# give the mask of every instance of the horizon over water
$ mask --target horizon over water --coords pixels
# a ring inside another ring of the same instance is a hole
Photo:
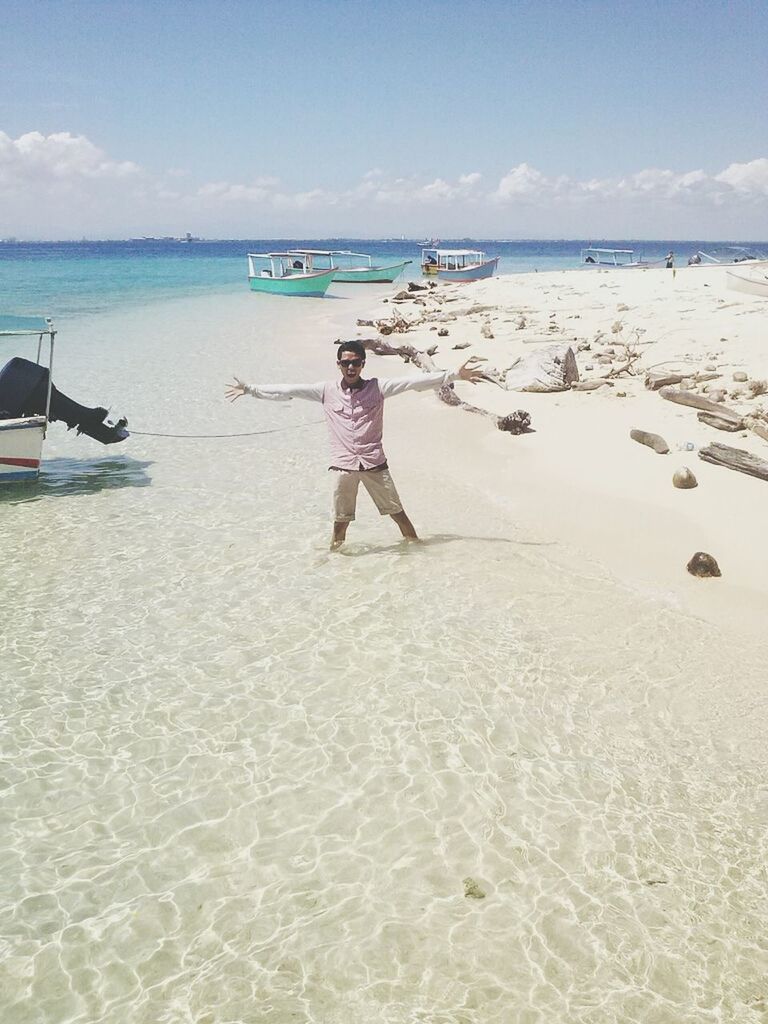
[[[394,398],[387,409],[388,453],[423,544],[406,546],[363,498],[344,553],[329,555],[327,447],[317,405],[223,400],[224,382],[236,372],[251,381],[319,380],[333,370],[336,340],[390,287],[340,288],[332,299],[291,301],[248,291],[243,243],[129,249],[127,243],[0,246],[0,304],[5,312],[49,312],[60,327],[54,383],[78,402],[111,406],[138,433],[109,449],[52,423],[39,484],[0,488],[6,601],[0,633],[4,674],[0,698],[0,1021],[4,1024],[725,1024],[767,1024],[765,916],[768,799],[764,749],[743,747],[740,717],[750,714],[749,694],[764,684],[768,651],[681,612],[666,594],[637,593],[558,539],[524,530],[504,503],[465,484],[447,438],[461,414],[426,394]],[[553,270],[572,253],[538,242],[542,251],[506,251],[507,264]],[[161,433],[252,434],[180,440]],[[371,357],[374,370],[398,376],[402,367]],[[0,338],[2,360],[16,353]]]

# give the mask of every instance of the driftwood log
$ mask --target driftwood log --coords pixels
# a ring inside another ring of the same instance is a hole
[[[745,426],[762,439],[768,441],[768,422],[754,417],[745,417]]]
[[[656,391],[663,387],[679,384],[684,378],[683,374],[673,373],[665,373],[657,371],[650,371],[646,373],[645,382],[645,387],[650,390]]]
[[[713,443],[699,451],[699,456],[702,460],[712,464],[735,470],[768,481],[768,461],[741,449],[734,448],[718,443]]]
[[[730,410],[725,409],[724,414],[704,411],[698,411],[697,416],[699,421],[718,429],[730,432],[735,432],[743,430],[745,426],[744,419]]]
[[[633,428],[630,432],[631,439],[650,448],[659,454],[667,454],[670,450],[668,445],[664,438],[657,434]]]
[[[491,418],[495,423],[497,429],[514,434],[529,433],[531,420],[529,412],[522,410],[517,410],[513,413],[503,416],[499,416],[487,410],[476,407],[462,400],[455,392],[452,385],[448,384],[440,388],[437,396],[448,405]]]
[[[396,355],[428,372],[435,372],[440,369],[434,364],[432,357],[437,351],[437,345],[431,347],[425,351],[418,350],[414,346],[406,344],[395,345],[378,338],[358,340],[364,346],[366,350],[382,356]]]
[[[731,431],[736,431],[744,429],[744,417],[735,410],[688,391],[681,391],[671,387],[663,387],[658,391],[661,397],[671,402],[700,410],[698,416],[699,420],[719,429]]]

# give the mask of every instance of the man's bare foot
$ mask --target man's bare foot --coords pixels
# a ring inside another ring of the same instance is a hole
[[[334,538],[331,542],[329,550],[333,552],[339,550],[344,543],[344,539],[338,539]]]

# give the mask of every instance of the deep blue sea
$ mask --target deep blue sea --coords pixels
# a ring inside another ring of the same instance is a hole
[[[336,238],[328,239],[231,240],[183,242],[171,240],[0,242],[0,313],[39,313],[62,318],[110,309],[118,305],[203,293],[235,291],[247,287],[246,253],[276,251],[294,247],[349,249],[388,259],[412,259],[404,279],[419,278],[420,240],[370,240]],[[696,249],[723,256],[727,245],[739,245],[768,251],[768,243],[754,243],[665,240],[637,241],[622,239],[496,241],[477,239],[442,239],[443,247],[480,248],[491,256],[500,255],[499,273],[505,274],[578,268],[580,250],[588,245],[633,249],[637,257],[657,261],[673,249],[681,266]]]

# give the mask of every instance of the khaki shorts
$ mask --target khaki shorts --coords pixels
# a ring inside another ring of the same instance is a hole
[[[356,504],[358,489],[361,482],[369,494],[381,515],[394,515],[402,512],[403,508],[393,481],[388,469],[372,471],[352,471],[331,469],[334,476],[333,497],[333,514],[335,522],[352,522],[355,518]]]

